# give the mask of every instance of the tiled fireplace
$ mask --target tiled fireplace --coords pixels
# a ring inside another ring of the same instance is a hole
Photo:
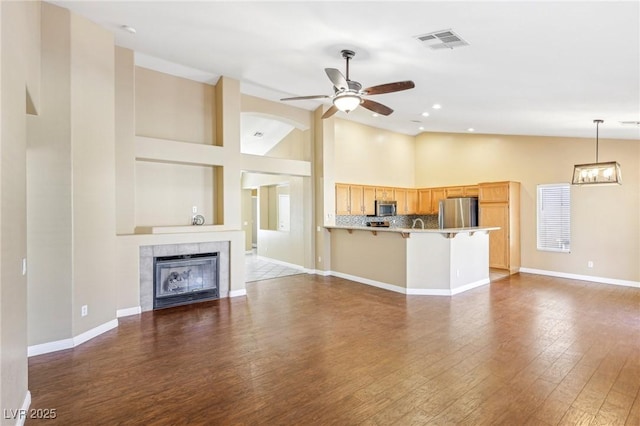
[[[172,297],[168,293],[175,292],[176,305],[190,302],[190,295],[186,294],[186,290],[196,290],[195,293],[202,293],[204,300],[228,297],[230,280],[229,273],[229,251],[230,243],[226,241],[213,242],[140,246],[140,305],[142,311],[149,311],[154,309],[154,299],[158,288],[154,293],[154,275],[159,271],[155,270],[159,260],[163,264],[174,269],[165,269],[171,276],[160,276],[159,281],[161,298],[166,300],[155,303],[156,308],[164,307],[164,302]],[[195,287],[199,285],[198,280],[205,282],[209,279],[208,272],[198,271],[205,267],[205,262],[199,259],[205,259],[207,254],[216,260],[209,260],[216,270],[217,281],[216,285],[208,285],[209,289],[203,293],[204,288],[196,288],[190,289],[178,284],[193,281]],[[191,267],[187,266],[192,259],[196,260]],[[176,293],[185,293],[181,295]]]

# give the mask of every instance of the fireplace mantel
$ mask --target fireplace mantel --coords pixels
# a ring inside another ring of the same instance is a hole
[[[224,229],[222,225],[201,225],[197,226],[193,225],[179,225],[177,226],[138,226],[135,230],[135,234],[163,234],[186,233],[200,233],[216,231]]]

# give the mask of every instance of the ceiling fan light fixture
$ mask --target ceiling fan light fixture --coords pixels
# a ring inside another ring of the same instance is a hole
[[[333,105],[341,111],[348,113],[352,111],[359,106],[362,101],[360,97],[354,93],[347,93],[341,94],[336,96],[333,100]]]

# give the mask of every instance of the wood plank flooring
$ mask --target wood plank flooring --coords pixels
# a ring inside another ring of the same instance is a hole
[[[27,419],[27,424],[96,425],[255,425],[358,425],[640,425],[640,289],[523,274],[518,274],[453,297],[406,296],[333,277],[298,275],[247,284],[247,296],[158,311],[120,319],[120,326],[72,350],[34,357],[29,359],[29,384],[33,409],[56,409],[56,420]]]

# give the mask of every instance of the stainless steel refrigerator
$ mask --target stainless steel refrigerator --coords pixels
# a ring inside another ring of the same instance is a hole
[[[459,228],[474,227],[478,226],[478,197],[461,197],[459,198],[450,198],[439,201],[439,229],[452,228]]]

